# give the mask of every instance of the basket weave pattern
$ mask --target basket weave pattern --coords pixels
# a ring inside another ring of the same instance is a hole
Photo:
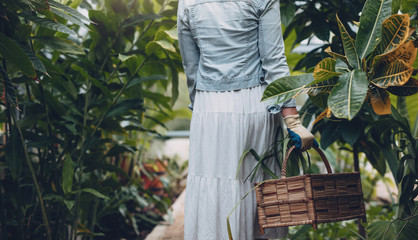
[[[259,220],[260,231],[264,233],[264,228],[284,226],[290,226],[308,224],[312,224],[316,230],[316,223],[334,222],[356,218],[362,218],[365,222],[365,212],[360,177],[359,172],[347,173],[331,173],[331,169],[328,162],[320,149],[316,149],[321,156],[328,170],[328,174],[310,174],[293,177],[285,177],[265,182],[256,188],[256,192],[257,208]],[[290,148],[283,163],[282,176],[286,176],[286,169],[287,159],[293,149],[294,148]]]

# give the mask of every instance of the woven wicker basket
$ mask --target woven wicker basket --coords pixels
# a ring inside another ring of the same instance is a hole
[[[265,182],[256,187],[256,195],[260,232],[264,234],[264,228],[310,224],[316,229],[317,223],[322,223],[333,222],[357,218],[361,218],[366,221],[365,211],[360,176],[358,172],[348,173],[332,173],[329,163],[322,151],[318,148],[315,148],[320,155],[327,169],[328,174],[310,174],[292,177],[286,177],[286,167],[288,158],[295,147],[291,147],[288,151],[283,162],[283,166],[281,174],[282,178]]]

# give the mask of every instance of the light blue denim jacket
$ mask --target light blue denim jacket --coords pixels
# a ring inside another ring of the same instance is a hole
[[[280,16],[280,5],[278,0],[179,0],[177,25],[178,29],[179,44],[191,102],[192,109],[196,90],[211,91],[229,91],[258,86],[262,84],[268,84],[281,77],[289,75],[289,71],[285,55]],[[268,106],[269,111],[274,113],[280,111],[282,107],[296,107],[295,103],[293,99],[280,105]]]

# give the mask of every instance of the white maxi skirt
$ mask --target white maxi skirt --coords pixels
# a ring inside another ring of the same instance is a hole
[[[218,92],[197,91],[195,99],[190,131],[190,145],[189,166],[186,190],[185,215],[185,240],[219,240],[228,239],[227,222],[227,217],[234,207],[240,200],[255,184],[249,180],[243,182],[258,162],[249,153],[244,160],[237,179],[236,177],[239,161],[244,151],[253,148],[259,154],[264,153],[273,142],[276,129],[282,126],[282,119],[281,114],[270,114],[266,109],[266,103],[260,101],[266,85],[236,91]],[[255,192],[253,190],[241,203],[233,213],[230,218],[231,229],[234,240],[252,240],[256,238],[277,238],[284,237],[288,231],[286,227],[266,229],[266,234],[262,236],[258,235],[258,228],[257,224]],[[269,177],[259,169],[255,182],[259,182]],[[279,174],[278,169],[273,158],[267,164]]]

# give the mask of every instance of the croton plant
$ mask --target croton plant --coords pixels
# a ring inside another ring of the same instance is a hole
[[[329,48],[325,50],[330,56],[319,62],[311,73],[294,76],[286,76],[271,83],[264,92],[263,100],[273,99],[277,102],[282,102],[304,93],[308,94],[314,103],[325,110],[322,114],[318,116],[317,121],[325,117],[336,117],[350,120],[355,117],[365,102],[369,103],[377,114],[382,115],[391,113],[390,93],[399,96],[409,96],[415,94],[418,90],[418,81],[412,77],[414,72],[413,64],[417,54],[417,41],[414,37],[415,30],[410,25],[410,16],[406,14],[398,14],[390,15],[391,1],[383,0],[368,0],[364,6],[358,27],[358,31],[355,40],[351,37],[342,22],[337,18],[345,55],[335,53]]]

